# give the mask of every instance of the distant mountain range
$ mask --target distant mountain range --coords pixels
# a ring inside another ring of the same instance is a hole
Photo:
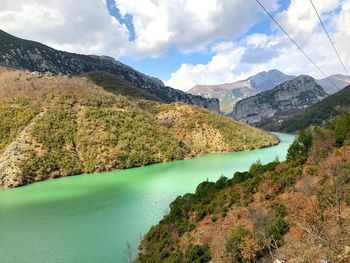
[[[192,104],[218,112],[219,112],[219,101],[215,98],[205,98],[191,94],[165,86],[162,81],[139,72],[132,68],[110,57],[105,56],[85,55],[70,53],[56,50],[40,43],[35,42],[18,38],[0,30],[0,65],[7,66],[41,72],[50,72],[55,74],[72,75],[78,75],[94,71],[98,71],[107,72],[116,76],[130,83],[137,88],[153,96],[157,97],[160,101],[169,103],[170,102],[181,101],[190,104]]]
[[[322,100],[327,97],[327,94],[323,88],[310,76],[303,75],[288,81],[286,81],[272,89],[242,100],[237,103],[234,107],[232,115],[234,119],[268,129],[273,124],[281,121]]]
[[[276,69],[272,69],[272,70],[261,72],[245,80],[241,80],[236,82],[214,85],[198,85],[189,90],[191,94],[203,96],[207,98],[218,98],[220,101],[220,110],[225,113],[231,113],[234,105],[239,101],[246,98],[271,89],[284,82],[297,77],[292,75],[287,75]],[[350,79],[342,75],[338,74],[327,77],[331,80],[325,79],[316,80],[318,84],[323,87],[327,94],[332,94],[342,89],[346,86],[350,84]],[[332,82],[337,86],[335,88]]]
[[[349,77],[340,74],[336,74],[323,79],[317,80],[318,84],[322,86],[326,92],[327,94],[331,95],[341,90],[347,86],[350,85],[350,81]]]
[[[277,70],[273,69],[273,70],[261,72],[245,80],[229,83],[217,85],[199,85],[192,88],[188,92],[195,95],[199,95],[203,96],[207,98],[218,98],[220,101],[220,109],[225,113],[232,112],[233,105],[240,100],[266,90],[271,89],[281,83],[287,80],[294,78],[295,76],[287,75]]]

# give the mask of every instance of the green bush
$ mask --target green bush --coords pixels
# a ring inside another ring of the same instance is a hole
[[[310,131],[301,131],[298,135],[296,139],[291,145],[288,150],[287,157],[287,161],[305,161],[306,158],[311,148],[313,140],[313,137]]]
[[[282,202],[276,201],[272,203],[271,207],[275,212],[278,216],[285,217],[287,213],[287,207]]]
[[[350,142],[350,113],[348,113],[340,116],[336,118],[331,122],[330,127],[330,128],[333,132],[336,139],[336,142],[337,146],[341,146],[344,144],[349,144]]]
[[[288,224],[283,217],[279,216],[276,217],[272,216],[273,217],[269,217],[266,228],[266,231],[267,235],[272,237],[276,240],[275,241],[279,242],[282,240],[283,236],[283,235],[287,233],[289,229],[289,225]]]
[[[188,263],[205,263],[210,262],[211,258],[211,254],[209,246],[205,245],[189,245],[186,251],[185,256],[186,254],[186,258],[185,262]]]

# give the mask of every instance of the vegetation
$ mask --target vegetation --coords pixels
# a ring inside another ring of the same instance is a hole
[[[5,87],[0,91],[1,98],[0,117],[0,151],[5,151],[12,141],[14,146],[1,157],[11,161],[11,167],[4,163],[5,179],[0,182],[3,187],[13,187],[47,179],[78,174],[142,166],[154,163],[183,159],[211,152],[234,151],[268,146],[277,143],[277,139],[259,130],[233,121],[201,108],[180,103],[164,104],[155,101],[156,99],[142,92],[126,82],[106,73],[92,73],[85,77],[77,77],[55,76],[51,74],[31,73],[0,68],[0,84]]]
[[[170,211],[159,224],[153,227],[144,238],[138,260],[140,262],[186,262],[185,255],[194,245],[208,248],[212,259],[216,262],[271,262],[277,258],[295,262],[313,262],[323,260],[331,262],[347,262],[350,256],[346,246],[350,243],[348,232],[350,228],[349,212],[350,194],[350,136],[348,130],[350,126],[349,114],[344,114],[335,119],[325,128],[317,128],[300,132],[294,143],[290,147],[286,162],[275,161],[265,165],[259,161],[253,164],[248,172],[238,172],[230,179],[222,177],[216,182],[202,182],[194,192],[177,197],[170,207]],[[193,253],[199,256],[193,258],[193,263],[205,253]]]
[[[17,99],[12,100],[1,104],[0,109],[0,153],[2,153],[3,149],[18,136],[20,131],[24,128],[37,113],[38,109],[35,104],[31,104],[29,101],[25,100]]]

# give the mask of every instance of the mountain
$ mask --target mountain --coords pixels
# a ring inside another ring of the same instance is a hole
[[[207,98],[218,98],[220,101],[220,110],[226,113],[232,112],[232,108],[238,101],[251,96],[259,93],[273,88],[284,81],[289,80],[296,76],[287,75],[275,69],[267,71],[261,72],[245,80],[229,83],[218,85],[199,85],[192,88],[188,92],[195,95],[199,95],[203,96]]]
[[[0,187],[9,188],[58,177],[134,167],[180,159],[184,159],[206,153],[245,150],[268,146],[278,143],[275,137],[255,128],[242,124],[203,108],[178,102],[174,103],[164,103],[131,83],[105,72],[95,72],[73,77],[43,73],[17,70],[0,67]]]
[[[323,87],[327,94],[331,95],[339,91],[349,85],[350,85],[350,78],[346,76],[339,74],[335,74],[337,75],[332,75],[327,78],[322,79],[318,80],[317,81],[318,84]]]
[[[274,89],[260,93],[254,96],[241,100],[234,106],[232,115],[234,119],[260,127],[264,127],[267,128],[269,124],[273,124],[282,120],[299,112],[307,107],[312,105],[324,99],[327,95],[324,90],[311,76],[302,75],[294,79],[285,82],[275,87]]]
[[[75,76],[85,73],[96,71],[101,71],[110,73],[129,82],[137,88],[141,89],[167,103],[179,101],[200,106],[214,111],[219,113],[219,104],[218,100],[213,98],[207,99],[189,94],[179,90],[164,86],[163,82],[158,79],[151,77],[139,72],[128,66],[110,57],[105,56],[85,55],[75,54],[57,50],[36,42],[22,39],[13,36],[5,32],[0,30],[0,65],[9,66],[34,71]]]
[[[248,80],[251,87],[258,92],[261,92],[269,90],[273,88],[283,82],[291,79],[295,78],[295,76],[287,75],[275,69],[267,71],[265,71],[261,72],[256,75],[249,78]]]
[[[312,125],[320,125],[341,114],[345,112],[350,110],[350,86],[348,86],[340,91],[311,106],[303,111],[301,113],[282,122],[276,129],[281,131],[292,132],[304,129]]]
[[[284,162],[275,161],[264,165],[259,162],[254,163],[248,171],[235,173],[231,178],[222,177],[216,182],[205,181],[198,185],[195,191],[176,198],[170,205],[170,210],[159,223],[151,228],[141,242],[139,257],[136,262],[142,263],[161,262],[216,262],[220,263],[239,262],[254,262],[258,263],[283,262],[349,262],[350,254],[349,246],[350,240],[349,230],[350,226],[350,175],[349,171],[350,163],[350,114],[338,117],[329,129],[318,128],[315,132],[302,132],[289,148],[287,158]]]

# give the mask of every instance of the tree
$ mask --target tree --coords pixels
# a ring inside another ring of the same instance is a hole
[[[296,139],[289,148],[288,151],[287,157],[287,161],[300,161],[304,162],[306,159],[307,155],[310,150],[312,146],[313,141],[313,137],[310,131],[301,131]]]

